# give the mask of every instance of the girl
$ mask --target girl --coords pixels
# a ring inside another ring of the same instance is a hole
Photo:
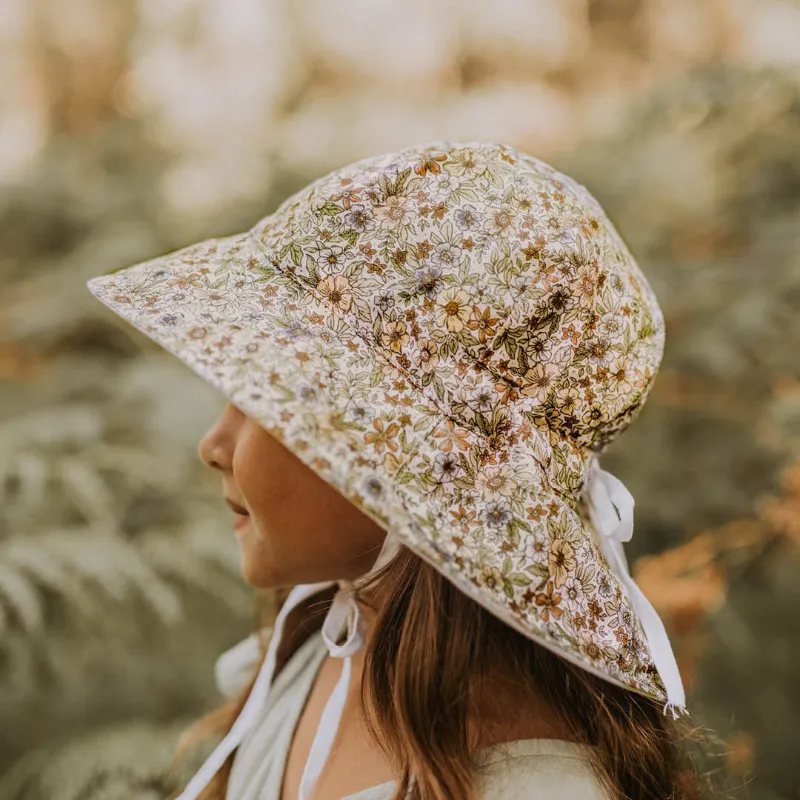
[[[92,293],[218,388],[230,402],[199,447],[201,459],[221,477],[223,496],[234,512],[245,578],[257,588],[290,589],[265,643],[259,632],[220,657],[218,685],[233,700],[198,726],[226,734],[179,799],[286,800],[642,799],[698,797],[700,792],[681,745],[675,719],[686,705],[681,680],[663,623],[629,575],[621,544],[632,535],[633,500],[622,483],[598,466],[598,454],[636,415],[651,389],[664,349],[664,320],[652,290],[602,208],[583,186],[531,156],[503,144],[436,142],[357,162],[318,179],[244,234],[207,242],[88,282]]]

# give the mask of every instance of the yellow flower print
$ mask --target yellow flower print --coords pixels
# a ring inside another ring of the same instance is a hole
[[[397,195],[390,195],[386,200],[384,204],[379,206],[374,209],[375,217],[383,223],[391,227],[399,227],[409,225],[412,219],[412,208],[410,202],[407,198]]]
[[[561,587],[569,575],[576,567],[577,563],[574,549],[570,543],[563,539],[556,538],[552,540],[548,557],[550,573],[553,578],[557,588]]]
[[[418,367],[426,372],[432,371],[439,360],[438,349],[436,343],[428,339],[420,339],[418,343],[419,351],[415,360]]]
[[[353,299],[352,288],[347,278],[341,275],[332,275],[321,280],[316,286],[316,290],[320,296],[327,304],[331,306],[334,314],[343,314],[347,312],[351,305]]]
[[[437,301],[435,314],[437,324],[446,327],[448,331],[455,333],[460,332],[469,318],[471,310],[467,293],[459,289],[449,289],[443,293]]]
[[[397,452],[398,448],[398,444],[394,437],[396,437],[400,430],[400,426],[394,422],[385,427],[384,419],[378,418],[374,418],[373,423],[374,431],[367,432],[364,436],[365,443],[374,445],[376,452],[382,453],[385,446],[392,452]]]
[[[438,449],[444,452],[448,452],[452,451],[454,446],[463,451],[468,451],[470,446],[467,440],[468,434],[467,430],[455,430],[455,423],[451,420],[447,420],[445,429],[437,426],[433,433],[433,437],[443,440],[438,444]]]
[[[482,571],[480,582],[489,589],[501,589],[503,585],[503,577],[501,572],[495,567],[485,566]]]
[[[596,301],[596,297],[598,273],[596,264],[592,263],[580,265],[576,279],[571,283],[570,288],[574,295],[578,297],[581,307],[591,309],[594,305]]]
[[[406,466],[408,459],[409,458],[401,453],[400,457],[391,452],[387,452],[383,459],[383,466],[389,476],[394,477],[398,475]]]
[[[566,387],[559,389],[556,393],[556,406],[564,416],[571,415],[575,413],[579,403],[579,396],[577,390],[571,387]]]
[[[658,305],[620,238],[586,190],[535,159],[503,145],[438,143],[358,162],[312,183],[242,235],[210,241],[93,283],[98,296],[189,363],[216,386],[248,404],[248,411],[345,496],[389,525],[397,512],[409,545],[488,603],[502,620],[617,682],[662,701],[663,687],[623,585],[616,581],[577,511],[591,457],[629,423],[654,380],[663,349],[664,326]]]
[[[559,369],[555,364],[542,362],[537,364],[526,372],[524,376],[525,387],[520,390],[524,396],[531,397],[540,402],[546,398],[552,387],[559,373]]]
[[[388,346],[393,352],[397,353],[401,352],[404,345],[408,342],[409,338],[407,327],[403,321],[399,320],[388,323],[382,334],[382,340],[383,344]]]

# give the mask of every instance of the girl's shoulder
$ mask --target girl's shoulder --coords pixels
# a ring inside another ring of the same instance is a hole
[[[593,771],[590,750],[582,746],[562,740],[526,739],[504,743],[486,749],[481,757],[476,789],[479,800],[608,800],[608,796]],[[396,782],[388,782],[347,797],[342,800],[390,800],[394,795]]]
[[[478,783],[480,800],[539,800],[607,800],[607,795],[593,769],[590,749],[572,742],[549,739],[523,739],[497,745],[486,750],[482,757]]]

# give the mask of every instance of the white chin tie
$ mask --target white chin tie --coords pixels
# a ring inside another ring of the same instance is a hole
[[[176,800],[195,800],[255,724],[268,700],[276,664],[277,651],[283,636],[286,620],[292,611],[308,599],[331,586],[338,586],[322,627],[322,637],[332,657],[343,659],[342,673],[324,708],[302,775],[298,800],[309,800],[321,772],[330,754],[349,692],[352,669],[352,657],[365,647],[365,629],[362,615],[352,593],[354,582],[341,580],[299,585],[293,588],[276,617],[266,655],[245,705],[228,733],[216,747]],[[391,535],[387,534],[381,551],[372,568],[361,580],[372,574],[388,562],[398,549],[398,544]],[[251,647],[258,642],[251,638]],[[344,634],[344,641],[338,642]]]
[[[602,551],[619,582],[625,587],[632,606],[643,628],[652,659],[663,682],[667,695],[664,712],[671,711],[674,718],[678,717],[678,712],[685,713],[685,693],[678,667],[665,627],[657,612],[635,582],[629,573],[622,543],[632,539],[634,498],[624,484],[614,476],[599,467],[597,460],[593,459],[585,492],[590,520],[599,540]]]

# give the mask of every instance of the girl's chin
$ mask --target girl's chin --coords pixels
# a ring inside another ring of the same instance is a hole
[[[257,589],[276,589],[288,586],[292,586],[301,581],[291,581],[284,575],[265,567],[263,560],[252,557],[247,553],[242,553],[241,566],[243,578],[248,584]]]
[[[240,547],[240,563],[242,574],[246,582],[255,588],[264,589],[270,589],[281,585],[279,575],[274,574],[274,570],[270,568],[270,564],[274,562],[274,558],[270,558],[265,551],[264,543],[251,519],[248,522],[237,527],[236,532]]]

